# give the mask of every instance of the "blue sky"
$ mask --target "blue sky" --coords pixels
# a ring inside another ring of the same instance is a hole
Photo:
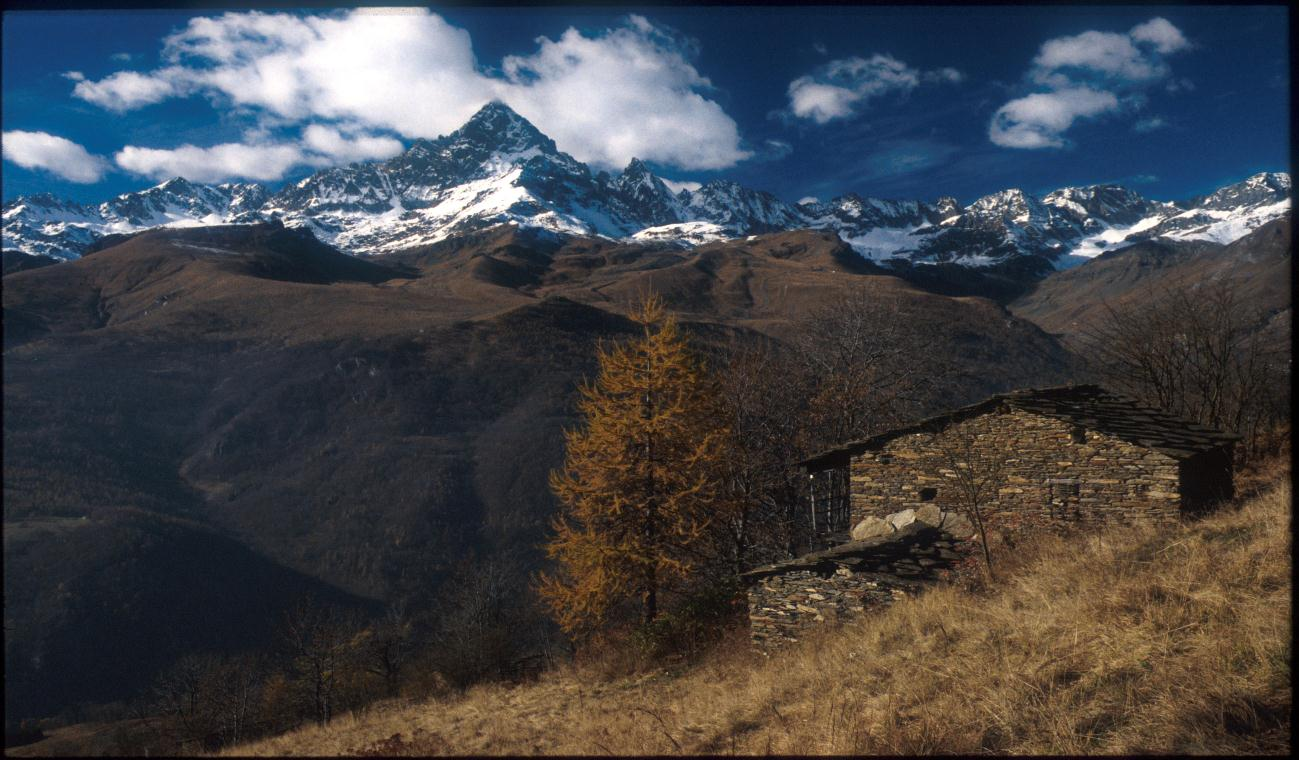
[[[328,165],[389,157],[414,139],[449,132],[491,97],[505,100],[582,161],[614,171],[636,154],[666,178],[687,183],[725,177],[790,200],[845,194],[931,199],[950,194],[963,203],[1010,186],[1038,193],[1068,185],[1119,181],[1152,198],[1175,199],[1204,193],[1259,171],[1289,171],[1288,18],[1284,7],[1159,7],[543,8],[527,10],[453,7],[385,14],[375,12],[87,11],[5,13],[3,35],[4,198],[46,190],[84,202],[98,201],[179,174],[201,181],[257,180],[275,186]]]

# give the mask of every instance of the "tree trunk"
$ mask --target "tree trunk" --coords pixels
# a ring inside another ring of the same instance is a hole
[[[980,508],[976,505],[971,511],[974,513],[979,533],[982,552],[984,559],[986,576],[989,582],[995,582],[990,556],[986,531],[982,517]]]
[[[657,615],[657,586],[655,569],[652,564],[648,569],[646,575],[646,582],[643,600],[643,623],[647,625],[653,622]]]

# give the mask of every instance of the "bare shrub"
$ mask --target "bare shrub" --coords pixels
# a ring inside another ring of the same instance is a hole
[[[354,643],[359,627],[355,616],[333,605],[320,604],[311,598],[306,598],[293,607],[285,616],[281,632],[282,641],[288,656],[297,699],[318,724],[327,724],[338,710],[340,693],[355,669]]]
[[[1265,328],[1272,315],[1246,301],[1229,279],[1148,291],[1138,303],[1120,308],[1106,303],[1104,318],[1084,332],[1080,343],[1096,374],[1107,385],[1172,414],[1212,427],[1237,433],[1244,439],[1237,452],[1245,461],[1263,452],[1268,431],[1289,419],[1289,350],[1267,335]]]

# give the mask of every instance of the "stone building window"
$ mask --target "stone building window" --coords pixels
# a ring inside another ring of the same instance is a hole
[[[1086,430],[1081,426],[1072,426],[1070,430],[1070,438],[1073,443],[1086,443]]]
[[[877,457],[877,461],[882,464],[891,464],[893,461],[893,456],[889,454],[882,454]]]
[[[933,501],[937,495],[937,489],[932,487],[927,487],[925,488],[921,488],[919,492],[919,501],[926,502]]]

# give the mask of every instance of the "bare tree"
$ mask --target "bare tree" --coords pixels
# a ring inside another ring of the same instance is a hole
[[[1250,457],[1261,434],[1288,418],[1289,355],[1284,343],[1265,333],[1270,314],[1244,300],[1233,281],[1222,280],[1162,289],[1149,289],[1137,305],[1105,304],[1105,314],[1098,324],[1084,330],[1080,343],[1104,383],[1170,413],[1210,426],[1238,433],[1244,438],[1243,456]]]
[[[999,489],[1004,482],[1007,456],[1003,448],[995,445],[980,445],[976,431],[955,422],[930,437],[931,448],[939,457],[943,474],[953,486],[944,500],[949,505],[972,522],[978,531],[987,579],[993,582],[994,576],[989,546],[986,519],[989,508],[996,504]]]
[[[296,605],[286,614],[281,631],[282,639],[291,659],[291,667],[296,676],[298,684],[315,720],[322,725],[328,724],[336,710],[336,695],[342,673],[347,666],[358,627],[354,617],[337,607],[318,603],[313,597],[307,597]]]
[[[878,299],[867,288],[856,288],[830,301],[795,326],[796,333],[787,345],[771,342],[733,346],[718,379],[723,391],[725,422],[732,432],[724,476],[729,496],[736,503],[726,524],[730,563],[734,569],[781,554],[793,556],[808,544],[814,533],[806,506],[807,480],[796,463],[828,447],[872,434],[919,415],[932,391],[932,377],[941,373],[947,362],[933,348],[933,341],[916,329],[911,307],[892,295]]]
[[[247,736],[255,715],[262,672],[260,660],[253,655],[219,656],[208,654],[191,654],[184,656],[160,676],[154,687],[155,700],[151,712],[163,717],[164,724],[153,727],[160,736],[168,738],[181,748],[197,746],[208,749],[236,743]]]
[[[220,662],[212,678],[212,696],[213,728],[221,743],[227,746],[235,744],[248,736],[255,721],[263,669],[261,659],[254,655],[245,654],[227,658]]]
[[[198,743],[203,743],[210,729],[212,674],[216,667],[215,658],[209,655],[190,654],[182,657],[160,676],[154,686],[157,710],[167,720],[158,733],[168,737],[182,748]]]
[[[366,629],[363,650],[366,671],[383,679],[388,696],[396,696],[402,675],[413,650],[412,623],[403,604],[397,603],[388,606],[382,617],[375,621]]]
[[[815,389],[796,354],[788,348],[769,344],[734,346],[718,377],[722,389],[724,422],[732,432],[723,464],[725,491],[735,505],[720,524],[725,532],[727,562],[737,575],[757,559],[773,559],[781,554],[793,555],[798,548],[806,517],[801,505],[804,480],[794,463],[809,452],[807,408]]]
[[[910,317],[911,307],[895,296],[878,297],[864,288],[857,288],[831,301],[807,318],[794,345],[815,389],[809,401],[810,437],[820,446],[834,445],[850,439],[865,437],[896,424],[916,411],[935,371],[934,341],[914,328],[915,320]]]
[[[438,655],[435,660],[439,669],[452,683],[463,687],[480,680],[500,676],[521,654],[541,647],[538,618],[527,593],[527,573],[514,562],[496,557],[488,557],[483,560],[462,562],[445,583],[437,605],[435,641]]]

